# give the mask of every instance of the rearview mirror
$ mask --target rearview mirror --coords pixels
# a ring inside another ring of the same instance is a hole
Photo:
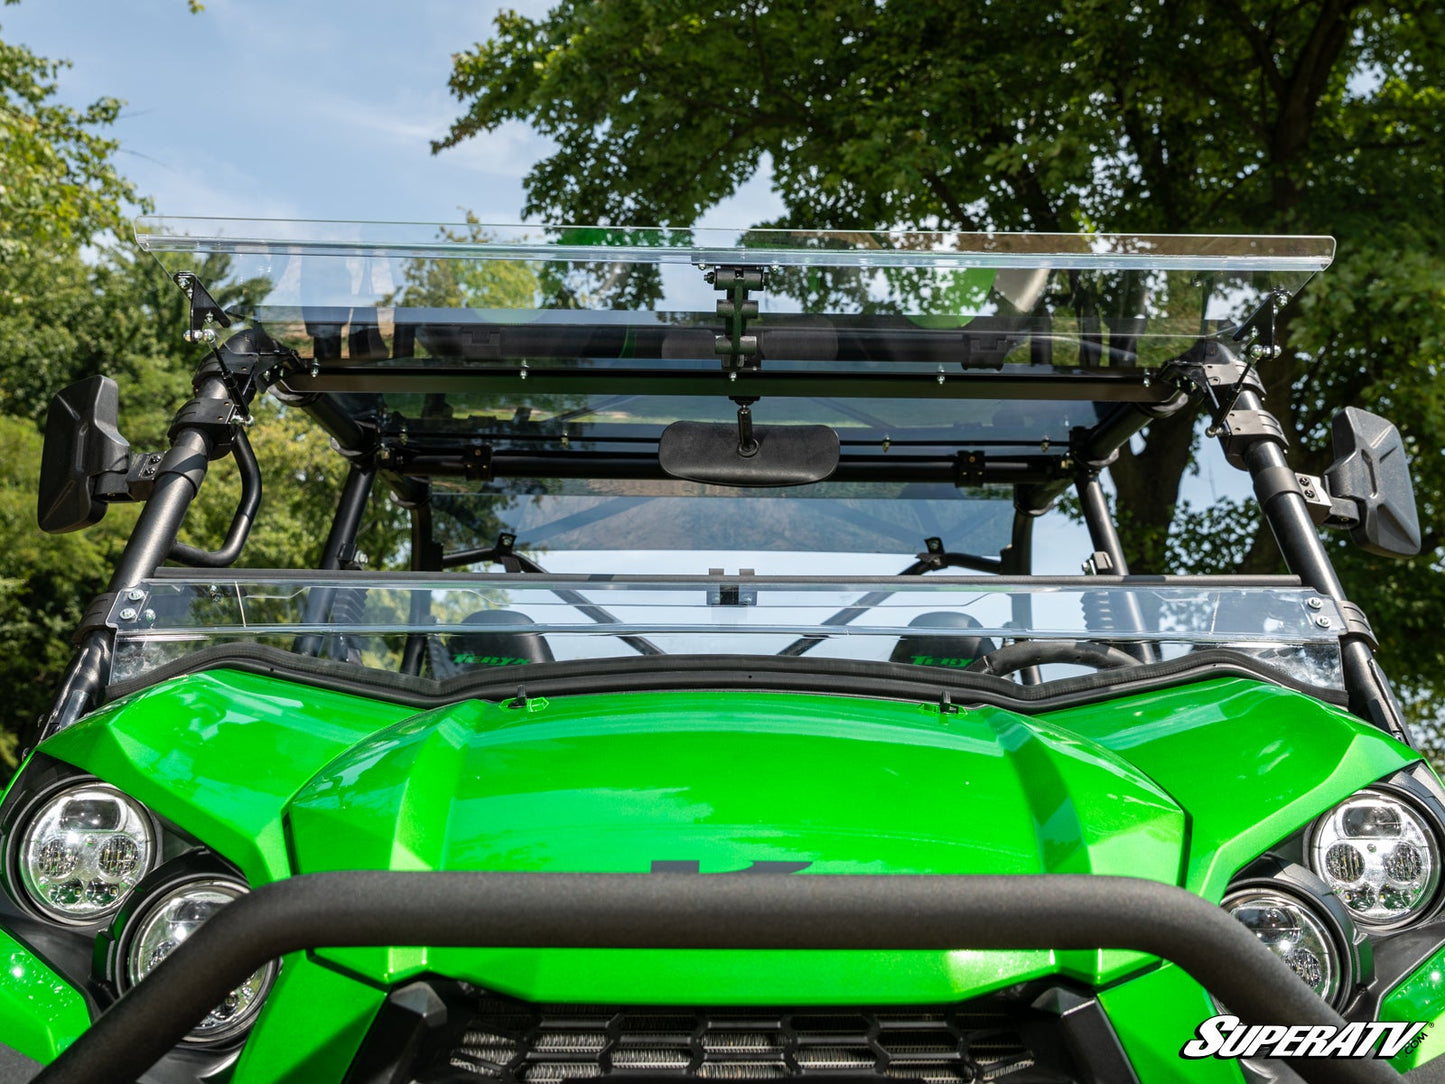
[[[1394,424],[1377,415],[1351,406],[1333,416],[1332,433],[1336,461],[1324,474],[1331,496],[1355,502],[1360,522],[1350,530],[1353,541],[1367,551],[1384,556],[1407,557],[1420,553],[1421,537],[1418,514],[1402,438]]]
[[[831,475],[838,465],[840,450],[838,435],[828,426],[751,426],[751,446],[741,444],[738,426],[678,420],[667,427],[660,436],[658,450],[660,466],[668,475],[686,480],[738,487],[770,487],[800,485],[820,481]]]
[[[49,533],[65,533],[88,527],[102,520],[107,506],[97,495],[97,482],[103,474],[118,473],[123,482],[130,462],[130,444],[118,433],[118,390],[115,381],[103,376],[93,376],[63,389],[53,397],[47,415],[39,485],[37,516],[41,529]]]

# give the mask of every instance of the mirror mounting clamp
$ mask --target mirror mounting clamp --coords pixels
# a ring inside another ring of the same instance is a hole
[[[761,358],[757,334],[746,334],[747,322],[759,315],[758,300],[749,296],[751,291],[766,289],[770,269],[754,266],[720,265],[706,272],[705,278],[715,289],[725,294],[717,303],[717,313],[724,321],[724,333],[715,337],[715,352],[721,356],[723,369],[734,380],[739,372],[759,371]]]

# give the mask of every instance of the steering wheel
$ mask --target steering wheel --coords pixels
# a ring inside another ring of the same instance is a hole
[[[1031,640],[1013,643],[986,654],[967,666],[963,672],[1005,676],[1031,666],[1053,663],[1064,663],[1088,666],[1103,670],[1142,665],[1141,660],[1116,647],[1092,641]]]

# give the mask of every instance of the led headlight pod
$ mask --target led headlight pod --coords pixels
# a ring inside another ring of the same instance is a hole
[[[1335,939],[1325,918],[1304,902],[1291,894],[1268,887],[1248,887],[1227,895],[1221,906],[1243,924],[1326,1002],[1334,1004],[1344,985],[1345,965]]]
[[[95,921],[117,910],[144,876],[154,867],[158,848],[155,826],[143,807],[109,784],[90,782],[61,789],[37,807],[20,833],[16,859],[20,882],[29,901],[45,915],[63,922],[81,924]]]
[[[1395,928],[1422,916],[1433,904],[1440,878],[1441,858],[1440,845],[1430,821],[1407,800],[1385,791],[1368,787],[1328,812],[1313,824],[1306,849],[1308,865],[1342,900],[1359,923],[1381,929]]]
[[[170,888],[142,907],[128,924],[124,950],[124,978],[127,988],[140,981],[186,940],[214,913],[246,892],[242,884],[219,878],[206,878],[183,882]],[[249,1027],[257,1016],[277,971],[276,963],[272,962],[259,969],[226,996],[187,1037],[187,1042],[210,1043],[232,1038]]]

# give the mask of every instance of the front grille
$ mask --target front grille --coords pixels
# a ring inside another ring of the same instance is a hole
[[[1001,1001],[972,1002],[963,1006],[804,1009],[652,1008],[579,1005],[537,1005],[481,994],[455,1021],[446,1043],[426,1054],[413,1077],[417,1084],[488,1082],[499,1084],[540,1084],[638,1076],[705,1081],[760,1081],[828,1077],[930,1084],[997,1081],[1003,1084],[1064,1084],[1073,1080],[1047,1039],[1048,1016]]]

